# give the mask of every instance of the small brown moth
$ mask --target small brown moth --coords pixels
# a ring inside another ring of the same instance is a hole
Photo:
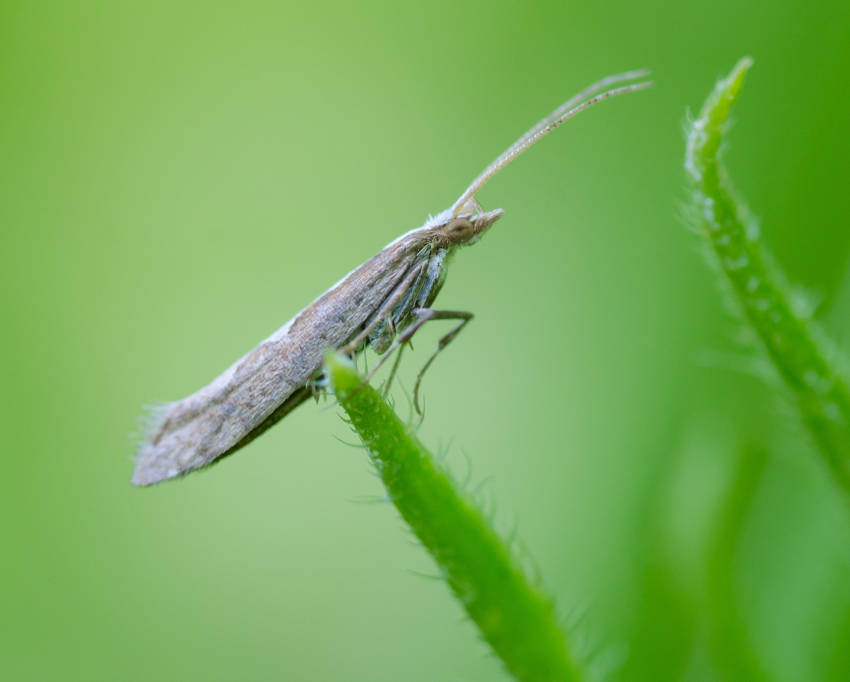
[[[427,220],[423,226],[405,233],[341,280],[207,386],[184,399],[155,408],[150,429],[140,447],[132,479],[134,485],[150,485],[202,468],[246,445],[312,395],[320,381],[323,353],[330,347],[353,355],[370,346],[385,359],[409,339],[427,320],[455,319],[461,322],[440,340],[438,350],[445,346],[473,316],[469,312],[437,311],[430,308],[444,281],[448,256],[458,247],[473,244],[503,213],[502,208],[485,212],[475,199],[477,192],[498,171],[558,125],[604,99],[649,87],[651,82],[640,82],[605,90],[611,85],[641,78],[646,71],[634,71],[605,78],[577,94],[528,131],[480,174],[450,208]],[[418,378],[430,364],[436,354],[429,359]]]

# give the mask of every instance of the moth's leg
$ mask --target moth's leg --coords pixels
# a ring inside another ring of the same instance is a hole
[[[426,308],[416,308],[410,313],[415,317],[419,318],[417,321],[410,325],[400,332],[396,340],[388,350],[381,357],[372,370],[365,376],[364,383],[370,381],[383,364],[393,353],[410,340],[421,327],[429,320],[435,318],[421,315],[420,312],[424,311],[429,314],[437,312]]]
[[[419,264],[411,269],[401,282],[384,301],[379,309],[367,323],[364,329],[351,341],[338,350],[343,353],[348,354],[356,352],[358,348],[368,340],[369,336],[386,318],[391,317],[391,313],[396,304],[403,298],[407,290],[421,273],[425,264]]]
[[[473,314],[465,311],[439,311],[428,308],[414,308],[410,314],[419,319],[400,332],[394,344],[382,357],[365,379],[364,383],[369,381],[392,353],[411,340],[418,330],[428,321],[438,319],[450,319],[461,320],[458,324],[439,340],[437,349],[422,368],[417,377],[414,389],[414,406],[417,413],[421,414],[418,401],[418,390],[425,372],[442,349],[455,338],[462,328],[473,318]],[[397,357],[390,379],[394,376],[398,361]]]
[[[382,390],[382,397],[386,399],[395,376],[399,367],[402,355],[404,350],[404,345],[398,347],[398,350],[390,374],[385,383]]]
[[[392,315],[386,315],[376,327],[369,339],[368,343],[378,354],[382,354],[391,344],[396,335],[396,329]]]
[[[436,319],[453,319],[461,321],[439,340],[437,348],[427,361],[418,374],[413,391],[415,409],[417,413],[422,414],[418,398],[420,385],[425,373],[439,353],[459,334],[462,329],[473,317],[473,313],[462,311],[437,311],[426,308],[419,308],[412,311],[412,314],[420,318],[420,322],[415,323],[420,326],[426,321]]]

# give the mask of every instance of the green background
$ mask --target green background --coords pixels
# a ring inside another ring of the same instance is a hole
[[[740,368],[749,358],[684,217],[683,124],[739,56],[757,59],[737,110],[728,161],[737,185],[762,223],[764,239],[793,280],[817,295],[825,327],[842,343],[849,327],[850,11],[846,3],[747,3],[170,3],[3,3],[0,13],[0,275],[2,283],[2,567],[0,571],[0,679],[17,680],[494,680],[506,678],[442,583],[421,577],[435,569],[387,504],[360,504],[382,493],[362,451],[337,442],[355,440],[329,401],[307,404],[242,452],[209,471],[147,490],[129,486],[134,439],[143,404],[182,397],[203,385],[385,243],[451,204],[478,171],[536,120],[586,84],[609,73],[649,66],[657,87],[603,105],[559,130],[491,182],[478,196],[484,207],[507,212],[482,242],[457,256],[437,304],[475,312],[475,320],[426,375],[423,441],[449,451],[448,465],[482,495],[501,528],[515,523],[547,586],[593,657],[592,674],[627,680],[721,680],[710,633],[719,596],[704,575],[712,553],[705,541],[740,452],[755,448],[766,456],[735,547],[729,583],[739,602],[742,645],[775,680],[850,680],[850,513],[782,393]],[[446,327],[434,322],[406,357],[400,377],[407,387]]]

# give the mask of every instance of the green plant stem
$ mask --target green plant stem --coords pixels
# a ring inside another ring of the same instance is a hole
[[[729,76],[718,83],[690,128],[687,141],[686,168],[693,190],[693,208],[695,220],[705,238],[744,318],[756,333],[768,355],[794,396],[802,418],[839,484],[850,493],[850,392],[844,377],[832,363],[816,335],[813,324],[794,310],[784,278],[760,244],[756,225],[737,201],[719,156],[731,108],[740,92],[745,75],[753,61],[747,57],[740,61]]]
[[[390,498],[412,530],[437,563],[450,588],[496,654],[518,680],[541,681],[582,680],[582,674],[568,652],[564,634],[558,626],[551,601],[530,582],[505,545],[471,500],[462,494],[429,452],[400,420],[376,391],[364,383],[362,378],[344,357],[330,354],[326,359],[326,371],[336,396],[368,450],[370,458],[381,478]]]

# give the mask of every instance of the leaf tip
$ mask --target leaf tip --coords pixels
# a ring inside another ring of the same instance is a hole
[[[754,63],[752,57],[746,56],[739,60],[728,76],[720,79],[704,104],[699,115],[692,123],[687,133],[686,170],[693,183],[702,184],[705,180],[707,170],[716,165],[722,139],[726,129],[732,106],[740,93],[746,74]]]
[[[362,381],[353,362],[348,357],[334,350],[329,350],[325,353],[324,360],[324,371],[335,394],[342,398],[344,398],[360,385]]]
[[[745,76],[754,63],[754,59],[748,55],[739,60],[728,77],[724,80],[719,88],[726,91],[726,95],[734,99],[739,93],[742,87]]]

